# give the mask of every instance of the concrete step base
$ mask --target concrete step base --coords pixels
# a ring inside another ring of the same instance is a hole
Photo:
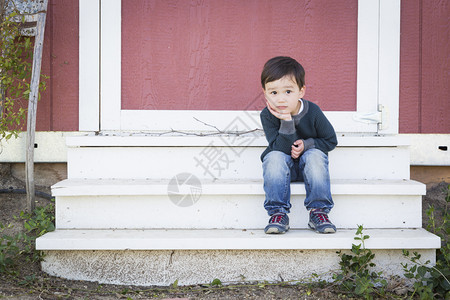
[[[253,231],[233,230],[67,230],[57,230],[37,239],[36,249],[45,250],[45,259],[42,263],[42,270],[52,275],[73,280],[96,281],[100,283],[148,286],[152,285],[165,286],[172,285],[177,279],[179,285],[188,285],[208,283],[217,278],[224,282],[269,281],[304,281],[314,279],[312,274],[318,274],[321,279],[330,280],[339,267],[340,259],[336,251],[340,249],[347,253],[353,244],[358,244],[354,239],[355,230],[339,230],[336,234],[322,235],[309,230],[292,230],[283,235],[265,235],[262,230]],[[403,276],[402,263],[406,262],[401,249],[421,252],[424,261],[430,260],[431,264],[435,264],[435,248],[440,248],[440,238],[422,229],[384,230],[377,229],[369,230],[363,232],[371,237],[366,241],[366,247],[375,253],[376,271],[382,271],[384,276]]]

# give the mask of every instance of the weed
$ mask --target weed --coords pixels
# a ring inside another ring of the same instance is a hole
[[[0,141],[4,139],[7,140],[12,137],[17,137],[22,127],[27,115],[26,103],[30,93],[30,82],[32,70],[33,43],[31,37],[22,35],[22,29],[26,24],[25,16],[28,12],[20,12],[17,8],[9,12],[8,7],[12,6],[14,1],[8,0],[0,1],[0,103]],[[45,91],[46,87],[45,79],[49,77],[42,74],[42,78],[39,84],[39,92]]]
[[[220,287],[222,286],[222,282],[221,280],[216,278],[217,279],[215,279],[211,282],[211,286],[215,286]]]
[[[341,251],[337,252],[342,261],[339,262],[340,268],[340,272],[333,275],[334,283],[339,285],[349,292],[358,296],[362,296],[367,299],[371,299],[374,292],[384,294],[384,288],[387,284],[386,280],[385,280],[380,277],[382,272],[373,272],[371,269],[376,266],[372,261],[376,255],[370,250],[365,248],[365,241],[371,236],[363,234],[363,226],[359,224],[354,239],[361,242],[358,245],[352,244],[351,254],[346,254]]]
[[[14,235],[3,234],[6,229],[11,229],[12,225],[6,225],[0,224],[0,273],[6,272],[16,276],[18,271],[15,271],[14,266],[20,256],[24,257],[26,262],[32,263],[39,261],[43,258],[43,252],[35,250],[35,240],[47,232],[53,231],[55,229],[54,222],[54,206],[53,203],[46,206],[38,207],[31,213],[20,212],[19,217],[13,217],[18,220],[23,220],[25,231]]]
[[[450,247],[448,239],[450,231],[449,220],[450,222],[450,215],[448,211],[448,207],[450,200],[450,184],[447,189],[446,202],[445,206],[442,212],[443,219],[442,224],[436,224],[435,211],[434,206],[430,206],[426,211],[429,221],[427,229],[440,237],[442,242],[442,246],[437,252],[435,266],[430,266],[430,261],[421,262],[421,255],[415,251],[411,256],[410,252],[403,249],[403,254],[413,265],[402,264],[403,269],[407,278],[416,280],[413,285],[414,291],[412,296],[417,293],[421,299],[430,299],[437,297],[444,299],[450,299],[450,269],[449,265],[450,257]]]

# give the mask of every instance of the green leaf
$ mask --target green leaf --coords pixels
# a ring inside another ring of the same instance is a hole
[[[172,287],[173,288],[177,288],[178,286],[178,279],[177,279],[173,282]]]
[[[214,279],[211,283],[212,286],[221,286],[222,284],[221,280],[220,280],[216,278],[217,279]]]
[[[422,277],[426,277],[425,276],[427,272],[428,271],[426,267],[422,266],[420,266],[420,268],[419,266],[417,270],[418,274]]]

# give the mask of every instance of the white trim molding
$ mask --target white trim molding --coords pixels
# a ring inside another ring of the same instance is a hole
[[[339,143],[339,147],[352,147],[366,145],[367,147],[396,146],[406,146],[410,145],[410,165],[417,166],[450,166],[450,134],[399,134],[401,135],[382,137],[367,137],[346,135],[346,136],[338,136]],[[99,146],[98,144],[90,145],[98,140],[90,138],[95,135],[91,132],[36,132],[36,143],[38,146],[35,150],[35,161],[39,163],[46,162],[52,163],[67,162],[67,143],[70,143],[71,139],[66,140],[67,137],[77,137],[86,136],[85,146]],[[198,137],[200,136],[189,137],[189,142],[182,141],[182,137],[177,138],[164,136],[156,137],[158,140],[147,139],[144,135],[138,134],[136,139],[120,139],[126,140],[126,144],[117,144],[117,137],[113,136],[109,139],[104,140],[104,145],[115,146],[154,146],[159,145],[166,146],[183,144],[185,146],[192,146],[194,145],[208,147],[214,141],[214,146],[222,146],[220,137]],[[25,142],[26,138],[25,133],[21,133],[18,138],[0,142],[0,163],[25,162]],[[266,143],[265,138],[262,136],[255,139],[250,146],[254,147],[263,147]],[[120,136],[130,137],[131,132]],[[132,143],[139,143],[138,145]]]
[[[99,102],[100,93],[99,88],[100,68],[99,70],[100,62],[99,50],[100,44],[100,25],[99,20],[100,16],[99,5],[99,1],[85,0],[79,0],[79,131],[98,131],[100,123],[99,116],[100,111]]]
[[[37,163],[63,163],[67,162],[67,151],[66,138],[73,136],[81,136],[89,134],[88,132],[73,131],[69,132],[44,132],[40,131],[35,133],[35,140],[34,161]],[[0,163],[24,163],[26,155],[26,131],[19,134],[18,139],[12,138],[7,141],[0,141]]]
[[[410,153],[411,165],[420,166],[450,166],[450,134],[401,134],[405,136],[409,136],[410,140]]]
[[[100,61],[86,58],[80,73],[80,79],[89,73],[100,73],[99,87],[80,85],[80,127],[89,130],[90,118],[91,110],[100,107],[100,130],[105,131],[153,130],[205,130],[205,125],[195,120],[193,117],[222,129],[229,127],[237,117],[242,120],[250,115],[256,122],[256,126],[260,126],[256,111],[183,111],[121,110],[121,0],[111,0],[105,1],[97,0],[100,5],[92,5],[90,15],[100,15],[96,20],[97,27],[92,27],[88,30],[99,28],[100,43],[80,43],[80,53],[99,53]],[[352,132],[394,134],[398,133],[399,73],[400,13],[400,0],[358,0],[357,106],[355,111],[338,112],[330,111],[326,112],[337,132]],[[375,113],[380,109],[379,103],[383,106],[383,124],[380,128],[372,121],[362,123],[353,120],[354,115]],[[80,26],[80,37],[86,35],[87,26]],[[101,97],[93,101],[88,101],[82,97],[89,95],[94,99],[99,93]],[[86,14],[89,12],[80,9],[80,14]],[[80,20],[85,20],[87,16],[80,16]],[[80,0],[80,5],[88,0]],[[253,126],[254,122],[245,125]],[[211,124],[208,120],[215,120]]]

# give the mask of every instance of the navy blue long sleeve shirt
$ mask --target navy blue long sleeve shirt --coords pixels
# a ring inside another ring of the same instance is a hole
[[[301,99],[304,105],[303,110],[298,114],[293,116],[291,121],[280,120],[271,114],[267,107],[261,111],[260,116],[264,132],[269,145],[261,155],[261,160],[263,160],[264,156],[271,151],[281,151],[291,156],[291,147],[296,140],[302,139],[304,142],[304,151],[314,148],[318,149],[327,154],[337,146],[337,138],[333,127],[322,111],[319,106],[309,101]]]

